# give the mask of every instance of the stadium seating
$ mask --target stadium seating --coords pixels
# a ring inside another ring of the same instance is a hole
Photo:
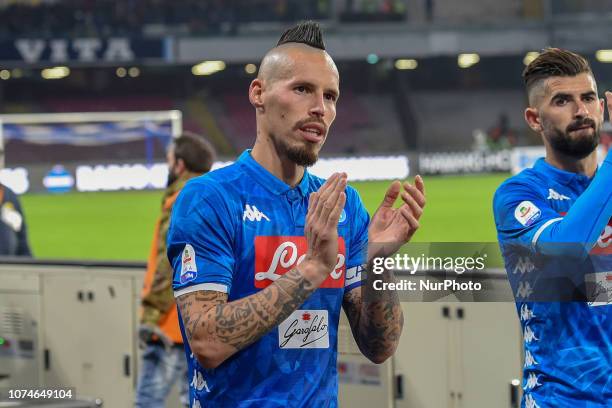
[[[413,99],[419,101],[414,107],[420,126],[420,148],[426,151],[438,151],[442,145],[445,150],[467,150],[472,145],[474,132],[477,128],[485,132],[495,125],[500,115],[504,114],[508,115],[510,129],[519,130],[521,135],[527,132],[522,113],[526,103],[524,93],[520,91],[505,91],[497,90],[491,91],[414,92]]]
[[[360,152],[380,153],[397,151],[405,148],[403,142],[400,126],[391,97],[384,94],[368,94],[358,95],[349,91],[343,93],[338,106],[336,120],[333,125],[323,152],[326,155]],[[245,94],[233,93],[222,96],[222,105],[216,105],[214,109],[220,126],[233,146],[239,151],[252,146],[256,132],[254,111]]]
[[[235,32],[236,24],[269,21],[287,22],[305,18],[325,19],[330,17],[331,1],[307,0],[239,0],[228,2],[218,0],[212,1],[184,0],[179,1],[159,0],[125,1],[95,1],[61,0],[25,3],[0,3],[0,37],[23,36],[45,36],[84,35],[90,36],[131,35],[157,31],[162,31],[167,34],[174,32],[187,32],[197,34],[231,34]]]

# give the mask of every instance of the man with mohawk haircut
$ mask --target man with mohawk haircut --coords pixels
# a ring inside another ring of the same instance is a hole
[[[586,408],[612,407],[612,212],[612,153],[608,153],[598,169],[597,148],[604,112],[604,100],[598,98],[597,86],[588,62],[581,56],[566,50],[549,47],[528,65],[523,73],[529,104],[524,113],[527,124],[542,137],[546,153],[534,166],[507,180],[497,189],[493,203],[496,227],[510,282],[514,290],[524,341],[523,408],[563,407]],[[608,112],[612,112],[612,93],[606,92]],[[527,260],[531,267],[523,268]]]
[[[382,363],[394,353],[402,330],[403,318],[397,294],[386,294],[372,298],[362,298],[362,282],[365,286],[374,275],[364,273],[373,257],[391,255],[415,233],[425,202],[423,182],[417,175],[415,184],[392,182],[381,205],[371,220],[356,191],[348,186],[346,173],[336,173],[324,180],[309,173],[306,168],[314,164],[335,118],[339,92],[339,72],[325,48],[319,25],[306,21],[286,31],[278,43],[262,60],[257,78],[250,84],[249,99],[256,112],[257,134],[253,149],[245,151],[234,164],[189,182],[182,191],[174,207],[168,238],[168,256],[174,268],[174,292],[182,320],[182,329],[189,366],[191,407],[337,407],[337,334],[341,308],[345,310],[358,346],[365,356],[375,363]],[[392,206],[400,196],[404,203],[398,209]],[[391,282],[394,277],[388,272],[382,278]],[[375,249],[373,243],[385,243],[384,247]]]

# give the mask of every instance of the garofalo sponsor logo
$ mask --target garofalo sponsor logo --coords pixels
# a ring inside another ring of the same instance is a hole
[[[329,335],[328,331],[329,325],[328,314],[328,310],[296,310],[284,321],[279,326],[278,332],[279,334],[279,348],[329,348]]]

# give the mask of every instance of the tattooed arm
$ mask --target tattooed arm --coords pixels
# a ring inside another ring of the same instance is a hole
[[[228,303],[226,293],[211,291],[198,291],[180,296],[177,300],[185,331],[190,347],[202,365],[207,368],[214,368],[236,352],[256,341],[284,320],[306,300],[322,281],[315,274],[311,279],[304,277],[308,274],[296,268],[288,272],[271,285],[256,294]]]
[[[373,289],[373,281],[379,279],[385,282],[396,282],[391,270],[379,275],[372,273],[371,263],[374,258],[392,256],[404,243],[408,242],[419,227],[419,220],[426,202],[424,184],[420,176],[416,176],[414,186],[408,182],[402,184],[398,181],[393,182],[389,187],[381,204],[372,218],[368,228],[368,258],[367,277],[361,287],[352,289],[344,295],[343,306],[351,327],[353,335],[362,353],[374,363],[381,363],[395,353],[403,327],[403,315],[397,293],[391,290],[377,291]],[[394,208],[394,204],[400,195],[403,203],[399,208]]]
[[[377,364],[381,363],[393,355],[398,345],[404,322],[401,306],[397,293],[393,291],[373,292],[370,280],[375,276],[385,282],[394,282],[395,278],[390,270],[381,275],[367,274],[368,278],[361,287],[354,288],[345,294],[343,300],[343,306],[351,327],[353,336],[360,350],[368,359]]]
[[[213,291],[199,291],[186,294],[176,298],[179,308],[188,342],[194,354],[204,368],[215,368],[232,355],[256,341],[284,320],[312,294],[334,269],[336,263],[338,248],[337,224],[346,199],[344,191],[346,184],[346,175],[335,174],[315,193],[310,196],[305,232],[308,244],[308,251],[302,263],[278,279],[266,288],[250,296],[227,303],[227,294]]]

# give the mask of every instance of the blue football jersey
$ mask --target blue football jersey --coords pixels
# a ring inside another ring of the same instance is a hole
[[[305,171],[300,183],[293,189],[271,174],[251,157],[250,151],[245,151],[234,164],[189,181],[182,190],[173,208],[167,243],[168,255],[174,270],[173,288],[176,297],[193,291],[208,290],[226,292],[230,302],[256,293],[290,270],[303,259],[307,249],[304,227],[310,193],[317,191],[325,181]],[[238,352],[215,369],[203,369],[184,340],[189,366],[190,398],[192,407],[337,407],[337,330],[344,293],[361,285],[361,268],[367,253],[367,233],[369,217],[355,189],[346,187],[347,200],[338,225],[339,238],[336,268],[319,288],[288,318],[253,344]],[[182,338],[186,338],[181,322]]]
[[[608,301],[533,301],[530,295],[540,282],[540,290],[562,290],[563,285],[550,284],[566,279],[570,288],[585,287],[585,281],[596,281],[603,287],[612,288],[612,264],[610,260],[612,245],[612,223],[608,224],[592,249],[589,258],[569,262],[561,257],[538,257],[539,239],[546,230],[560,221],[591,183],[591,179],[583,175],[560,170],[539,159],[534,166],[505,181],[496,192],[493,205],[496,226],[508,276],[515,294],[516,304],[523,333],[525,355],[522,387],[524,391],[522,406],[527,408],[562,407],[587,408],[612,406],[612,307]],[[525,257],[517,249],[517,245],[532,255]],[[563,249],[563,244],[549,244],[557,247]],[[545,298],[553,293],[542,292]]]

